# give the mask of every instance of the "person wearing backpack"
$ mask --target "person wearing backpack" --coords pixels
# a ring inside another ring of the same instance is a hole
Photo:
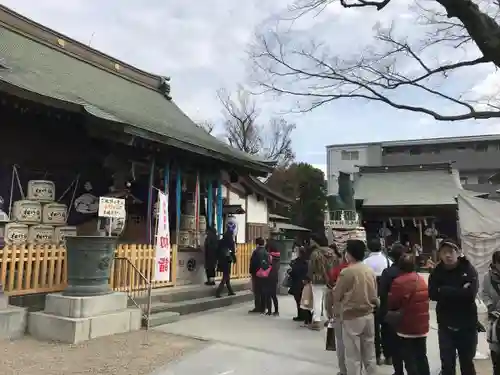
[[[493,367],[493,375],[500,375],[500,251],[495,251],[492,256],[492,261],[488,273],[484,276],[482,295],[483,301],[488,308],[489,320],[489,325],[487,331],[487,340],[491,351],[490,355]]]
[[[264,313],[266,304],[265,295],[265,284],[266,280],[258,276],[259,271],[262,270],[262,266],[266,266],[265,262],[268,262],[269,255],[265,247],[265,240],[260,237],[255,240],[256,244],[256,247],[252,253],[250,260],[249,270],[250,276],[251,274],[252,289],[254,296],[254,308],[248,312],[251,313]]]
[[[216,297],[220,298],[225,285],[227,288],[229,296],[235,295],[230,282],[232,265],[236,260],[236,245],[234,239],[233,232],[228,229],[223,235],[222,239],[219,241],[217,261],[218,263],[217,270],[222,273],[222,278],[216,291]]]

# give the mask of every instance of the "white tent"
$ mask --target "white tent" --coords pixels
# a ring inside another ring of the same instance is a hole
[[[490,200],[459,195],[457,198],[458,202],[460,233],[463,251],[476,269],[479,275],[479,290],[482,291],[482,282],[487,272],[493,254],[496,250],[500,250],[500,203]],[[478,350],[476,353],[476,359],[487,358],[488,349],[485,334],[480,333],[478,343]],[[487,313],[484,305],[481,301],[482,306],[478,305],[479,320],[485,325],[487,324]]]
[[[462,248],[465,254],[472,263],[478,272],[481,284],[485,274],[487,273],[493,252],[500,249],[500,203],[491,200],[459,195],[457,198],[458,202],[459,222]]]

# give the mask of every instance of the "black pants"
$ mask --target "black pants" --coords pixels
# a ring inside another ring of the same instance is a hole
[[[297,311],[297,318],[303,320],[306,318],[305,314],[305,310],[304,310],[300,307],[301,297],[301,290],[299,294],[297,290],[297,293],[296,293],[293,295],[296,303]]]
[[[430,375],[430,370],[427,355],[426,337],[408,338],[399,337],[398,340],[401,356],[403,360],[407,375]]]
[[[252,278],[252,288],[254,296],[254,311],[262,312],[262,314],[265,310],[266,302],[264,290],[263,285],[264,287],[262,280],[254,276]]]
[[[270,284],[267,289],[265,294],[266,306],[267,312],[270,313],[272,312],[272,307],[274,304],[274,312],[278,312],[279,310],[278,305],[277,290],[277,286],[276,282],[270,280]]]
[[[224,286],[226,286],[229,294],[234,294],[230,281],[231,275],[231,265],[229,265],[229,267],[223,269],[223,273],[222,278],[216,291],[216,296],[220,296],[223,290]]]
[[[207,282],[209,282],[213,281],[213,277],[214,279],[216,275],[215,268],[216,267],[210,267],[205,269],[207,280]]]
[[[496,352],[492,351],[491,352],[490,354],[493,366],[493,375],[500,375],[500,352]]]
[[[461,373],[463,375],[476,375],[475,367],[473,360],[476,352],[478,337],[477,330],[474,328],[464,329],[455,331],[445,327],[440,327],[438,331],[439,344],[441,363],[442,375],[456,375],[456,360],[457,352],[460,365]]]
[[[402,352],[400,347],[399,338],[395,330],[389,325],[385,323],[382,326],[383,334],[386,339],[386,346],[392,360],[394,371],[394,375],[404,375],[404,370]]]
[[[307,324],[312,324],[312,322],[313,314],[311,310],[303,310],[302,308],[302,313],[304,317],[304,323]]]
[[[392,359],[390,336],[390,328],[383,320],[377,310],[374,314],[375,330],[375,352],[377,360],[382,357],[382,353],[386,359]]]

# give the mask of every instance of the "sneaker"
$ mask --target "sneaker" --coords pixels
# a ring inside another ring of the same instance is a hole
[[[247,312],[250,314],[254,314],[259,313],[261,312],[257,309],[255,308]]]
[[[269,311],[270,312],[266,312],[265,315],[270,316],[273,314]]]
[[[300,322],[304,320],[303,318],[296,316],[298,317],[295,317],[294,316],[293,321]]]
[[[229,291],[228,296],[233,296],[237,294],[234,292],[230,292]]]
[[[272,314],[272,315],[276,317],[280,316],[279,315],[279,312],[277,311]]]

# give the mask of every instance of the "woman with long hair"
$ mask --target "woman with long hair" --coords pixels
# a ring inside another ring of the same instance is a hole
[[[306,277],[308,273],[308,266],[306,250],[304,247],[300,247],[298,252],[298,256],[291,263],[291,267],[289,271],[289,275],[291,283],[288,293],[292,295],[296,303],[297,309],[297,316],[292,319],[295,321],[302,321],[305,319],[305,315],[300,306],[303,288],[305,287],[303,282]]]

